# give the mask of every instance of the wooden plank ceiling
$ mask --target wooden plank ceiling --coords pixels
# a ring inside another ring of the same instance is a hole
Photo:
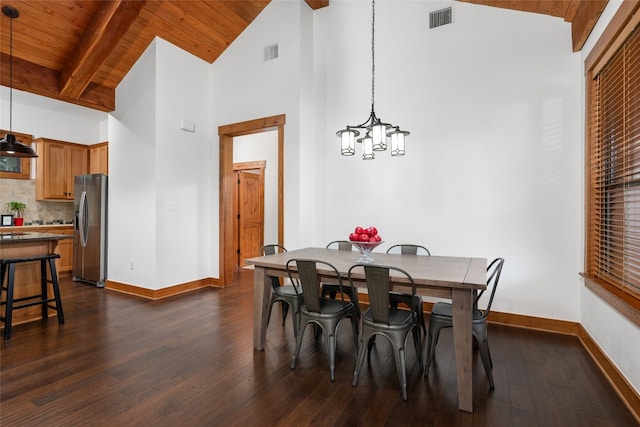
[[[13,21],[13,88],[108,112],[115,109],[115,89],[154,38],[158,36],[210,63],[214,62],[218,57],[259,14],[271,0],[161,0],[54,0],[1,0],[0,5],[14,7],[21,15]],[[579,51],[608,0],[458,0],[477,4],[551,15],[572,23],[573,51]],[[0,47],[0,84],[9,86],[10,19],[3,14],[1,18]],[[313,10],[329,6],[329,0],[304,0]]]

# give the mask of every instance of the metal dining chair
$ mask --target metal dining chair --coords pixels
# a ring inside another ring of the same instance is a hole
[[[299,281],[300,287],[304,293],[304,299],[300,311],[300,329],[296,339],[296,345],[290,368],[294,370],[300,351],[306,326],[312,324],[321,329],[325,339],[325,343],[329,364],[331,381],[335,381],[335,367],[336,333],[339,323],[346,318],[350,317],[356,349],[358,344],[358,336],[357,313],[359,309],[357,305],[350,301],[345,300],[344,295],[348,293],[342,289],[350,284],[345,286],[337,269],[331,264],[320,260],[295,258],[287,261],[286,268],[290,280],[294,283]],[[326,275],[327,271],[333,277],[337,278],[340,298],[332,299],[322,297],[321,292],[322,285],[320,279],[322,269]],[[299,289],[295,285],[293,289]]]
[[[488,275],[487,288],[479,293],[474,300],[472,323],[472,334],[478,345],[478,348],[485,372],[488,378],[490,389],[494,389],[494,384],[492,374],[492,369],[493,365],[488,344],[487,327],[487,320],[497,287],[504,263],[504,258],[496,258],[491,262],[487,268]],[[452,317],[452,307],[450,303],[442,302],[437,302],[433,307],[430,317],[424,376],[428,376],[429,368],[434,359],[435,354],[435,350],[441,329],[453,326]],[[490,289],[490,297],[486,308],[482,310],[477,308],[478,301],[483,294]]]
[[[415,295],[416,287],[412,277],[404,270],[396,267],[380,265],[369,265],[355,264],[348,271],[348,277],[352,287],[354,275],[364,272],[369,298],[370,306],[362,316],[362,322],[358,347],[358,354],[352,384],[355,388],[365,357],[365,353],[370,354],[371,348],[369,344],[377,334],[386,337],[392,345],[399,381],[401,386],[403,399],[407,401],[406,356],[406,343],[409,332],[412,332],[418,362],[421,371],[423,367],[422,358],[421,336],[419,329],[417,307],[413,304],[406,308],[391,306],[391,293],[390,274],[401,276],[407,283],[409,295]]]
[[[294,335],[297,337],[299,325],[299,312],[302,301],[302,292],[297,292],[293,285],[281,285],[279,277],[271,277],[272,283],[272,292],[268,320],[269,322],[274,303],[281,302],[282,308],[282,325],[284,326],[289,307],[293,312],[293,317],[292,321],[293,325]],[[261,255],[272,255],[277,253],[288,252],[284,246],[277,244],[269,244],[260,248]]]
[[[337,249],[341,251],[352,251],[353,247],[349,241],[343,240],[335,240],[326,245],[326,249]],[[322,295],[324,296],[328,295],[334,300],[336,296],[336,294],[339,290],[339,286],[335,284],[323,283],[322,290]],[[357,289],[349,287],[343,287],[343,291],[347,292],[350,299],[354,304],[358,303],[357,293]]]
[[[427,332],[422,303],[422,299],[419,295],[415,295],[412,297],[409,295],[393,291],[390,297],[392,304],[396,305],[400,303],[404,304],[407,306],[415,305],[419,318],[419,320],[424,336]],[[399,253],[403,255],[412,255],[431,256],[430,251],[424,246],[413,244],[394,244],[386,252],[387,254],[394,253]]]

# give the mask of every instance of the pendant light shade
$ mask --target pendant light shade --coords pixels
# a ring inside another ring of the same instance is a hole
[[[10,6],[2,6],[2,13],[10,19],[10,58],[9,63],[10,85],[9,87],[10,91],[9,127],[9,133],[0,142],[0,156],[13,157],[38,157],[37,153],[29,146],[17,141],[15,135],[12,134],[12,79],[13,75],[12,72],[13,56],[12,52],[13,40],[13,20],[19,16],[18,10]]]
[[[405,153],[405,136],[409,134],[409,132],[401,130],[397,127],[392,130],[390,134],[391,140],[391,156],[403,156]]]
[[[37,153],[30,147],[24,144],[17,141],[15,135],[8,133],[4,139],[0,140],[0,155],[7,157],[38,157]]]
[[[355,154],[355,146],[356,138],[359,134],[359,132],[355,130],[348,128],[337,132],[337,134],[341,139],[341,154],[345,156],[350,156]]]

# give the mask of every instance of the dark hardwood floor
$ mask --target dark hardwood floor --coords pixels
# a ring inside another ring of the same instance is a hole
[[[386,340],[380,338],[354,389],[351,385],[355,356],[349,322],[339,325],[335,383],[330,381],[324,345],[315,349],[310,328],[305,335],[305,343],[294,372],[289,367],[294,345],[290,316],[285,327],[281,326],[279,307],[275,309],[268,330],[266,352],[254,352],[252,346],[252,274],[248,270],[235,286],[224,289],[207,289],[159,301],[151,301],[63,279],[61,283],[66,324],[59,326],[56,320],[14,326],[11,341],[1,343],[0,416],[1,426],[250,426],[552,426],[634,426],[638,425],[576,338],[490,324],[489,335],[494,367],[495,391],[490,391],[479,357],[474,354],[474,414],[457,410],[456,377],[450,330],[443,330],[436,352],[436,361],[427,379],[419,372],[411,339],[408,350],[408,402],[402,401],[392,353]]]

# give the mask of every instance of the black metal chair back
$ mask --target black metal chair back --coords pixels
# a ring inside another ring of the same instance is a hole
[[[326,248],[329,249],[337,248],[338,250],[351,251],[354,249],[352,244],[348,241],[344,240],[335,240],[326,245]]]
[[[402,255],[431,255],[429,250],[425,247],[421,245],[411,244],[395,244],[390,247],[385,253],[395,253],[398,249]]]

